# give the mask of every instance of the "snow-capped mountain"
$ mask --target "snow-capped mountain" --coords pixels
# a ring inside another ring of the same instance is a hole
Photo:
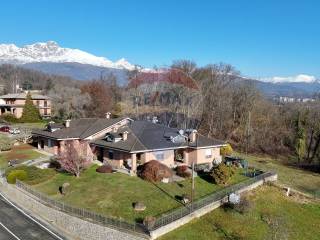
[[[136,67],[123,58],[115,62],[112,61],[104,57],[99,57],[78,49],[64,48],[59,46],[55,41],[49,41],[45,43],[37,43],[20,47],[13,44],[0,44],[0,63],[20,64],[41,63],[45,62],[54,63],[74,63],[87,64],[95,66],[107,68],[122,69],[132,70]]]

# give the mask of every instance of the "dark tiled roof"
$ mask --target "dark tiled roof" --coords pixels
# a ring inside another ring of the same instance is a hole
[[[45,129],[46,130],[33,130],[31,134],[45,136],[50,138],[59,139],[75,138],[84,139],[103,130],[104,129],[113,125],[125,119],[126,118],[117,118],[113,119],[101,118],[81,118],[83,119],[79,119],[71,120],[70,125],[68,128],[64,127],[60,129],[53,132],[51,132]]]
[[[152,150],[163,149],[167,149],[184,148],[188,147],[195,148],[224,145],[226,143],[220,140],[212,139],[208,138],[198,134],[197,141],[193,143],[189,143],[188,141],[180,143],[175,143],[171,141],[170,137],[179,136],[178,129],[172,128],[157,124],[147,121],[134,121],[121,128],[120,127],[119,132],[129,131],[128,135],[127,140],[123,141],[123,140],[116,142],[109,142],[104,139],[99,139],[92,142],[93,144],[101,146],[108,147],[113,149],[117,149],[128,152],[135,152]]]

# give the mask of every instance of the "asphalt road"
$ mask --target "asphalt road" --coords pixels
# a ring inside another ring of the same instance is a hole
[[[33,221],[15,208],[11,205],[4,199],[0,195],[0,240],[59,240],[64,239],[53,235],[51,232]]]

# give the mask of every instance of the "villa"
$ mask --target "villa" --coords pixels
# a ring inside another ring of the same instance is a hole
[[[86,118],[82,119],[68,120],[63,124],[49,124],[46,129],[33,131],[33,137],[39,148],[50,152],[57,155],[63,152],[66,141],[73,141],[75,146],[81,142],[86,144],[86,154],[93,159],[112,165],[115,169],[126,169],[135,175],[138,166],[152,160],[156,160],[172,168],[178,165],[184,164],[190,166],[193,162],[195,165],[210,164],[214,161],[221,161],[220,148],[226,145],[223,141],[208,138],[197,133],[197,131],[192,129],[182,130],[171,128],[149,121],[133,120],[129,118],[110,118],[111,113],[107,113],[105,118]]]
[[[17,118],[19,118],[22,116],[23,108],[25,104],[27,93],[23,92],[24,93],[17,93],[4,95],[0,96],[0,115],[4,114],[9,113],[13,115]],[[40,115],[45,118],[50,117],[51,113],[51,102],[49,98],[49,97],[43,95],[37,94],[33,94],[32,92],[31,97],[32,98],[34,105],[36,105],[39,109]]]

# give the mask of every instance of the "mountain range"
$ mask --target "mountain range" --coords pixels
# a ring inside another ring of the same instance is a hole
[[[135,65],[123,58],[114,62],[104,57],[99,57],[81,50],[61,47],[54,41],[49,41],[45,43],[37,43],[20,47],[13,44],[0,44],[0,64],[10,64],[17,65],[24,68],[40,71],[49,74],[68,76],[74,79],[83,80],[98,79],[104,76],[112,75],[116,76],[120,85],[124,85],[127,81],[127,72],[135,69]],[[254,79],[240,78],[244,80],[253,81],[257,88],[270,97],[274,96],[309,97],[315,93],[320,91],[320,81],[306,75],[298,75],[297,77],[291,78],[283,78],[277,77],[269,79],[257,80]]]

